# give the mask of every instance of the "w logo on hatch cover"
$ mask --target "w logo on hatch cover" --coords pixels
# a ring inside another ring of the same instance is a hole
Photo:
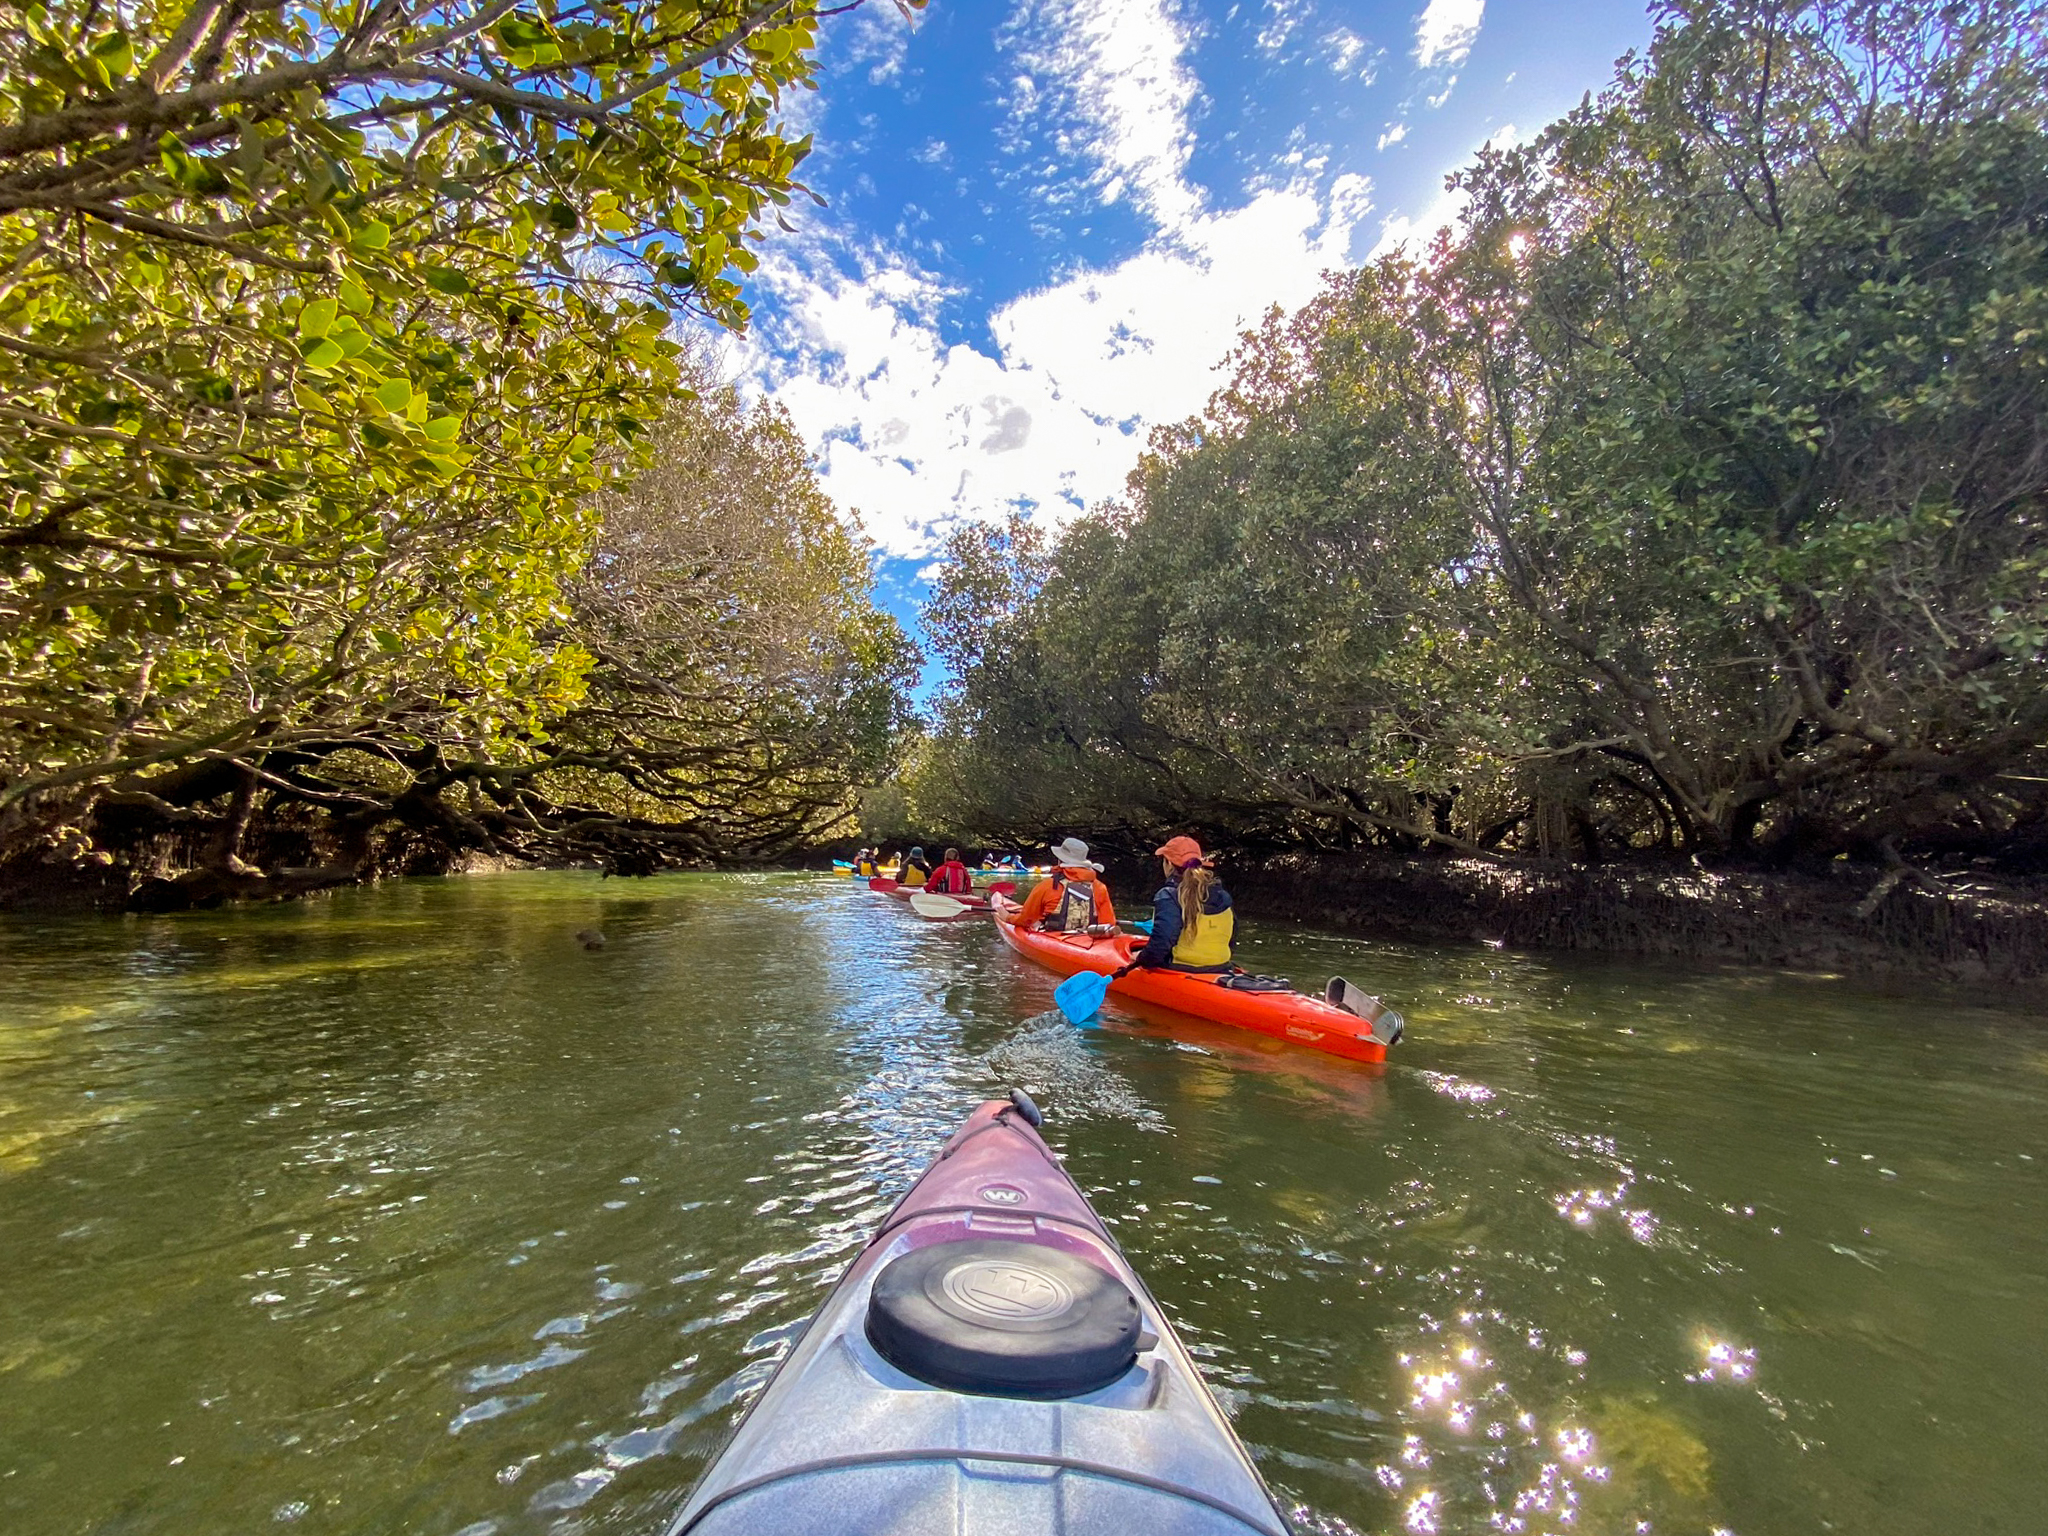
[[[1030,1265],[1012,1261],[976,1260],[961,1264],[947,1272],[941,1284],[947,1297],[966,1312],[999,1321],[1016,1322],[1049,1319],[1063,1314],[1075,1304],[1072,1291],[1056,1276]]]

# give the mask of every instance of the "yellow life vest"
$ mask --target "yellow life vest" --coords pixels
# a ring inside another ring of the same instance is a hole
[[[1172,951],[1172,962],[1177,965],[1206,968],[1225,965],[1231,962],[1234,927],[1234,907],[1221,912],[1200,914],[1198,923],[1191,926],[1185,914],[1181,932]]]
[[[926,885],[927,872],[913,865],[906,865],[902,871],[899,884],[907,888],[917,888]]]

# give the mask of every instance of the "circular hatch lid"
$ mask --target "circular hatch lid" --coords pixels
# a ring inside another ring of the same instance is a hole
[[[936,1386],[983,1395],[1041,1398],[1073,1397],[1104,1387],[1131,1368],[1137,1353],[1142,1316],[1134,1296],[1117,1278],[1061,1250],[1029,1243],[992,1239],[968,1239],[915,1249],[885,1265],[872,1287],[866,1319],[866,1336],[883,1357],[911,1376]]]

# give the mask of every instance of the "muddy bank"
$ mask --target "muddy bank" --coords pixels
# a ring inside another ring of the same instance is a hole
[[[252,824],[235,856],[224,858],[211,837],[176,828],[159,834],[108,841],[114,850],[30,847],[0,860],[0,912],[169,912],[207,909],[230,903],[293,900],[331,889],[398,876],[458,873],[477,861],[437,840],[401,834],[344,840],[322,825]]]
[[[220,818],[201,812],[172,816],[155,806],[139,808],[111,799],[63,838],[18,838],[10,849],[0,836],[0,912],[173,912],[208,909],[231,903],[285,901],[392,878],[548,868],[597,868],[609,875],[638,876],[673,868],[709,868],[723,861],[691,842],[682,848],[674,827],[599,816],[533,844],[515,837],[495,838],[472,818],[448,815],[446,808],[412,804],[404,815],[340,817],[298,807],[283,815],[251,816],[224,838]],[[729,862],[751,868],[764,867],[766,860],[735,855]]]
[[[1290,919],[1373,936],[1426,941],[1490,940],[1517,949],[1579,951],[1973,983],[2048,984],[2048,880],[1949,878],[1941,888],[1897,880],[1873,900],[1882,872],[1848,864],[1826,874],[1703,870],[1687,866],[1595,866],[1296,854],[1230,863],[1226,876],[1246,917]]]

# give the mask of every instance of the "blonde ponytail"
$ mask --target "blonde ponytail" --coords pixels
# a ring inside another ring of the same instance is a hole
[[[1201,915],[1207,900],[1216,883],[1214,869],[1206,863],[1194,863],[1180,871],[1177,882],[1177,893],[1182,919],[1182,934],[1191,940],[1197,934]]]

